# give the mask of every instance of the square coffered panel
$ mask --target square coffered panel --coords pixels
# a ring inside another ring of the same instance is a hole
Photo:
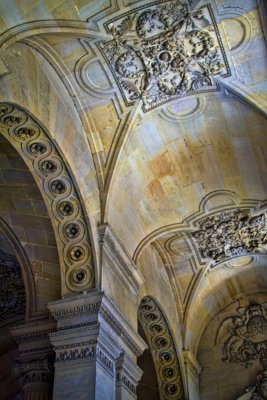
[[[162,104],[178,98],[198,93],[218,90],[214,77],[219,76],[230,76],[230,70],[211,8],[208,4],[197,10],[190,11],[187,5],[181,2],[173,1],[161,1],[145,5],[106,22],[105,27],[106,31],[113,36],[112,40],[99,42],[98,46],[108,64],[122,94],[126,105],[130,106],[138,99],[142,99],[144,112],[146,112]]]

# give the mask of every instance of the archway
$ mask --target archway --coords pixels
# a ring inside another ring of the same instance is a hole
[[[148,373],[152,370],[152,386],[147,392],[150,397],[154,393],[160,399],[170,399],[183,400],[185,396],[179,359],[175,346],[172,334],[168,325],[167,319],[154,298],[147,296],[142,299],[139,307],[138,316],[141,327],[139,333],[143,334],[149,347],[149,350],[142,360],[145,364],[144,378],[141,382],[141,386],[139,390],[138,399],[145,399],[145,393],[140,393],[142,388],[146,390],[149,385],[148,379],[149,377]],[[145,363],[153,360],[154,368]],[[157,385],[155,381],[155,373],[157,378]]]
[[[12,145],[21,156],[33,175],[26,179],[35,180],[45,203],[54,229],[58,253],[64,255],[59,258],[61,270],[61,293],[73,292],[95,287],[95,276],[93,264],[93,255],[89,236],[88,221],[86,221],[81,200],[70,172],[54,143],[41,125],[27,112],[19,106],[8,103],[0,103],[0,132]]]

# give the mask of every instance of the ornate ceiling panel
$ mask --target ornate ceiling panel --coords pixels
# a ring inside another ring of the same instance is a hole
[[[174,99],[192,94],[216,90],[217,86],[214,80],[214,76],[230,76],[230,70],[212,11],[210,6],[204,6],[197,10],[189,11],[188,5],[183,2],[171,1],[163,1],[147,4],[110,20],[105,23],[106,31],[114,37],[111,41],[98,43],[99,48],[107,62],[119,87],[126,105],[132,105],[136,99],[142,99],[143,108],[145,112]]]

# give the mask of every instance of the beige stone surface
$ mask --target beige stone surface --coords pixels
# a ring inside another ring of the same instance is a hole
[[[266,294],[266,247],[263,239],[266,234],[266,222],[260,231],[261,245],[239,258],[233,256],[213,267],[212,257],[203,258],[191,235],[199,229],[200,219],[233,210],[249,208],[251,215],[266,214],[267,188],[267,71],[266,6],[262,0],[211,0],[210,4],[224,53],[229,65],[230,76],[215,75],[214,80],[218,90],[207,92],[207,88],[156,107],[152,111],[144,112],[144,91],[130,107],[125,101],[125,88],[118,87],[118,78],[103,55],[100,45],[109,40],[121,41],[121,29],[126,29],[126,40],[136,35],[131,18],[126,20],[123,28],[116,26],[119,17],[139,7],[152,7],[147,0],[2,0],[0,4],[0,102],[20,106],[43,126],[69,172],[69,179],[77,186],[77,195],[84,217],[82,224],[88,228],[89,235],[73,242],[78,246],[85,240],[94,272],[94,289],[105,291],[136,332],[138,307],[144,295],[155,297],[164,312],[174,336],[175,345],[182,364],[187,400],[198,400],[198,377],[200,377],[200,399],[235,400],[255,378],[256,368],[246,371],[221,363],[219,349],[212,347],[216,322],[240,299],[259,299]],[[2,136],[0,127],[0,215],[17,241],[17,246],[24,249],[33,278],[32,288],[36,293],[35,311],[45,313],[47,302],[58,299],[72,291],[66,282],[76,278],[75,290],[79,292],[79,279],[84,279],[82,272],[72,276],[65,262],[68,249],[63,251],[51,226],[57,226],[56,200],[49,191],[34,182],[37,165],[29,169],[22,161],[23,145],[20,155]],[[150,68],[144,87],[148,92],[158,79]],[[0,235],[0,249],[11,249],[6,243],[6,235]],[[206,4],[203,0],[186,2],[197,9]],[[0,388],[8,400],[8,382]],[[193,15],[190,24],[198,19],[205,25],[199,14]],[[165,35],[171,49],[172,31]],[[160,65],[163,60],[158,54],[155,61]],[[249,249],[254,234],[250,230]],[[225,240],[235,236],[232,230]],[[201,374],[197,361],[203,369]]]

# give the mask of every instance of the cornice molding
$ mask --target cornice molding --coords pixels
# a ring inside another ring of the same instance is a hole
[[[74,339],[75,331],[80,333],[84,338],[87,333],[97,337],[99,333],[99,329],[110,330],[124,343],[124,347],[136,356],[139,356],[144,350],[146,345],[137,333],[129,324],[118,310],[111,300],[108,299],[103,292],[98,292],[92,291],[92,292],[76,295],[69,296],[62,300],[49,303],[48,307],[52,315],[57,321],[58,331],[50,334],[50,337],[53,343],[59,345],[60,338],[58,336],[65,336],[71,334],[70,329],[73,331],[71,335]],[[83,334],[79,331],[83,329]]]

